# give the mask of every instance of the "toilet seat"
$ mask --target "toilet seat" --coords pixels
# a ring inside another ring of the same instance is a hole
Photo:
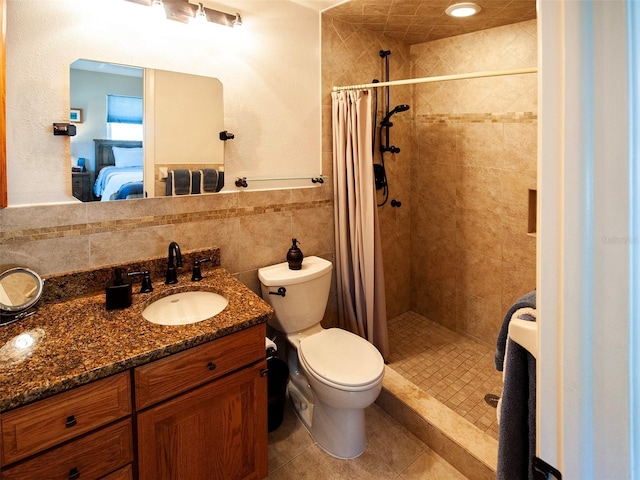
[[[384,374],[384,360],[376,348],[366,340],[354,334],[338,328],[331,328],[301,339],[298,350],[299,359],[306,368],[308,374],[312,375],[323,383],[341,390],[358,391],[369,389],[374,384],[380,381]]]

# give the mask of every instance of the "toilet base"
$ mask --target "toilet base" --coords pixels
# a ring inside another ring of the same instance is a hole
[[[365,416],[364,409],[339,409],[317,401],[314,407],[311,431],[312,435],[320,447],[332,456],[341,459],[352,459],[361,455],[366,450]]]
[[[366,441],[364,409],[347,409],[335,408],[317,401],[311,392],[302,390],[294,383],[290,382],[288,388],[290,399],[298,418],[321,448],[332,456],[341,459],[352,459],[361,455],[366,448]]]
[[[296,415],[307,430],[311,433],[311,426],[313,417],[314,405],[313,396],[308,390],[307,395],[294,383],[290,381],[288,385],[288,394]]]

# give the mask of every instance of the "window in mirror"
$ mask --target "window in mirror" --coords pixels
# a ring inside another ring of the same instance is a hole
[[[107,96],[107,131],[109,139],[120,140],[143,140],[143,98],[137,97],[109,94]]]

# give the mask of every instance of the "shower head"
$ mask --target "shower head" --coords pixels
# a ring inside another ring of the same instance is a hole
[[[381,126],[392,126],[393,124],[389,121],[390,117],[396,113],[401,112],[403,112],[409,110],[410,106],[407,104],[401,104],[396,106],[384,117],[384,118],[381,122]]]
[[[392,113],[404,112],[410,109],[410,106],[407,104],[399,104],[401,105],[397,105],[392,111]]]

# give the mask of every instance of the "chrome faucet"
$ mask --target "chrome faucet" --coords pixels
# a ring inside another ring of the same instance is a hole
[[[178,283],[177,277],[177,273],[176,268],[182,267],[182,258],[180,248],[177,242],[170,242],[168,249],[168,262],[167,267],[165,284],[174,284]],[[174,254],[175,256],[175,263],[174,260]]]

